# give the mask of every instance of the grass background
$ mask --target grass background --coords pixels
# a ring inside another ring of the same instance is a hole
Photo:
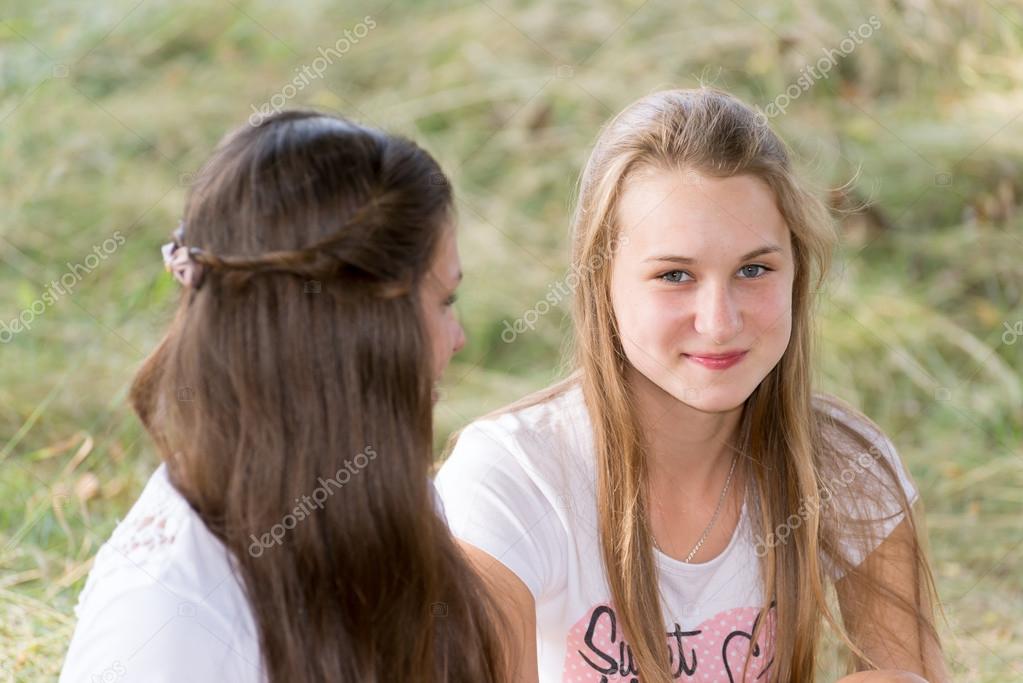
[[[798,78],[802,69],[874,16],[881,27],[772,121],[821,192],[853,182],[832,197],[837,207],[864,207],[842,218],[843,244],[822,306],[820,386],[857,404],[883,426],[912,470],[926,504],[935,572],[950,622],[942,627],[956,682],[1023,681],[1023,454],[1020,437],[1023,420],[1023,234],[1018,210],[1023,153],[1023,7],[1003,0],[687,2],[494,0],[443,2],[233,2],[10,0],[0,16],[0,321],[8,323],[39,300],[46,288],[117,233],[124,242],[0,350],[0,680],[54,680],[73,626],[72,609],[93,555],[134,500],[158,460],[125,402],[128,382],[168,320],[177,289],[161,268],[158,249],[178,221],[188,180],[223,133],[266,103],[318,56],[370,17],[374,27],[286,103],[329,108],[418,139],[440,159],[456,185],[465,280],[458,305],[470,342],[451,368],[437,416],[439,445],[448,431],[555,378],[568,324],[565,310],[553,310],[511,345],[500,341],[504,323],[525,314],[567,271],[567,225],[577,176],[601,123],[634,99],[657,88],[712,83],[764,108]]]

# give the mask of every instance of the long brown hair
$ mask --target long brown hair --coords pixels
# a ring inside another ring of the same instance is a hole
[[[200,286],[185,289],[168,333],[138,373],[131,390],[132,403],[167,464],[170,479],[232,555],[254,616],[266,675],[275,683],[338,681],[498,681],[502,676],[495,607],[436,512],[428,483],[433,443],[430,354],[418,296],[444,230],[452,224],[452,194],[444,174],[431,156],[411,141],[314,111],[286,111],[226,135],[190,189],[183,221],[185,243],[205,270]]]
[[[834,615],[826,600],[828,573],[821,556],[855,584],[863,599],[876,596],[915,617],[921,651],[910,653],[923,662],[922,644],[929,640],[941,649],[930,611],[936,591],[912,509],[891,465],[879,450],[876,424],[845,401],[814,391],[812,367],[816,294],[827,276],[837,235],[827,208],[794,173],[786,147],[757,112],[726,92],[707,87],[656,92],[632,104],[604,126],[583,172],[573,222],[572,269],[579,275],[573,303],[575,373],[566,380],[497,412],[506,412],[546,401],[580,384],[593,422],[597,479],[597,502],[602,553],[614,604],[644,683],[667,683],[671,678],[648,512],[646,446],[626,376],[627,362],[611,301],[611,269],[620,227],[617,213],[624,186],[634,172],[650,168],[725,177],[746,174],[762,179],[770,187],[791,232],[795,264],[790,342],[782,358],[746,401],[734,441],[750,483],[747,499],[758,543],[765,600],[760,617],[774,609],[777,630],[770,681],[813,681],[824,619],[853,651],[852,663],[877,667]],[[904,512],[914,536],[905,552],[916,568],[916,599],[909,603],[878,578],[871,563],[853,563],[842,543],[866,555],[880,510],[895,514]],[[768,619],[758,618],[750,643],[757,643]]]

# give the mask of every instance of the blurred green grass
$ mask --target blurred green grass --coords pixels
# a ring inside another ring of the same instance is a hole
[[[874,15],[881,27],[772,121],[822,193],[856,179],[835,205],[868,207],[843,216],[843,246],[822,304],[820,386],[859,405],[886,429],[914,473],[927,507],[934,567],[950,619],[945,638],[956,682],[1023,680],[1023,488],[1021,339],[1011,333],[1023,316],[1023,233],[1018,210],[1023,142],[1023,11],[1017,3],[949,1],[716,3],[499,1],[475,2],[282,3],[106,2],[101,5],[15,0],[0,19],[0,194],[0,319],[8,322],[40,297],[47,286],[118,231],[126,241],[0,350],[0,680],[54,680],[73,625],[72,609],[93,554],[130,506],[157,459],[124,400],[129,380],[168,320],[177,290],[162,271],[157,248],[176,224],[188,179],[225,131],[241,122],[368,15],[376,26],[286,104],[329,108],[418,139],[440,159],[456,184],[465,279],[459,308],[470,342],[450,370],[437,416],[437,449],[452,429],[557,377],[569,324],[564,304],[508,345],[500,339],[504,324],[524,315],[566,273],[568,221],[577,176],[601,123],[636,97],[658,88],[710,83],[765,108],[816,58]]]

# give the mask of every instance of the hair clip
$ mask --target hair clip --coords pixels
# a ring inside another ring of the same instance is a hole
[[[197,248],[189,248],[183,244],[184,236],[184,226],[183,221],[173,233],[173,241],[162,245],[161,250],[166,271],[171,272],[175,279],[185,287],[197,289],[201,285],[204,267],[194,259],[194,255],[201,251]]]

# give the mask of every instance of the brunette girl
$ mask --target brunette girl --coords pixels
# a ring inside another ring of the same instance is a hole
[[[184,288],[170,329],[133,381],[130,400],[165,461],[96,559],[77,608],[78,624],[62,674],[62,681],[269,681],[273,683],[499,681],[502,667],[490,601],[438,514],[428,474],[431,464],[434,384],[465,339],[451,305],[461,276],[449,185],[433,157],[411,142],[337,117],[291,110],[235,131],[224,139],[190,190],[181,228],[165,249],[166,264]]]

